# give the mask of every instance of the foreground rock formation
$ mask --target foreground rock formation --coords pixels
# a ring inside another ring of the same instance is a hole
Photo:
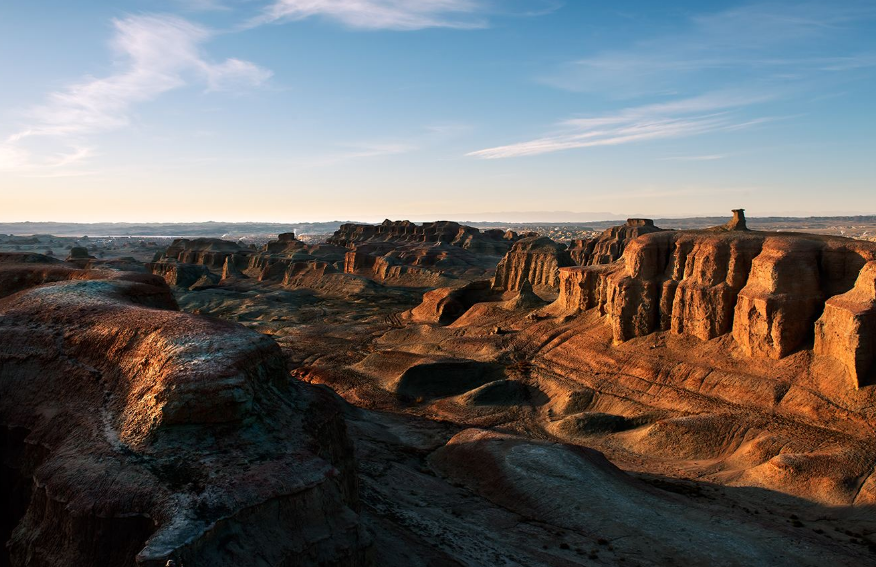
[[[254,557],[269,565],[369,565],[369,540],[357,519],[358,494],[351,448],[338,405],[324,393],[290,380],[280,348],[272,339],[231,324],[179,312],[166,282],[152,275],[76,269],[62,264],[21,263],[7,255],[0,267],[0,426],[3,432],[3,534],[10,566],[109,565],[163,566],[171,557],[191,566],[252,565]]]

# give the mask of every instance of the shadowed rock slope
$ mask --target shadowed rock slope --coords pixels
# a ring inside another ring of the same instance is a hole
[[[272,339],[229,323],[181,313],[163,280],[151,275],[75,269],[62,265],[3,263],[0,267],[0,430],[3,434],[2,513],[3,565],[47,567],[61,565],[163,566],[169,558],[182,559],[187,566],[276,565],[369,565],[369,542],[357,519],[358,496],[352,452],[337,405],[325,393],[290,379],[279,347]]]

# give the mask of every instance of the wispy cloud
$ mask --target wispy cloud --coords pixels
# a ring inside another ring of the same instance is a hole
[[[271,77],[271,72],[250,62],[234,59],[214,64],[203,54],[203,44],[211,38],[212,31],[178,17],[161,15],[141,15],[115,20],[111,48],[122,69],[118,72],[102,78],[88,77],[61,91],[50,93],[45,102],[26,112],[27,124],[0,144],[0,169],[21,168],[29,164],[45,166],[45,162],[33,162],[28,151],[19,146],[28,138],[47,137],[66,140],[74,150],[79,146],[83,137],[96,133],[122,128],[130,124],[132,107],[190,83],[202,83],[207,91],[221,91],[261,85]],[[68,166],[87,158],[88,153],[75,152],[63,160],[63,165]]]
[[[488,27],[490,15],[523,16],[538,16],[552,12],[561,6],[560,0],[275,0],[249,22],[249,27],[275,22],[296,21],[314,17],[326,18],[350,28],[368,30],[388,30],[407,31],[434,28],[475,29]]]
[[[193,12],[228,11],[232,9],[226,4],[224,0],[175,0],[182,10]]]
[[[674,156],[659,158],[658,159],[662,161],[712,161],[724,159],[728,156],[720,154],[712,154],[710,155],[686,156]]]
[[[252,26],[277,21],[295,21],[317,16],[330,19],[352,28],[369,29],[416,30],[428,28],[449,28],[468,29],[486,27],[486,22],[480,15],[482,3],[476,0],[277,0],[265,9],[262,14],[252,21]]]
[[[485,159],[496,159],[536,155],[572,149],[602,146],[611,146],[652,140],[688,137],[711,132],[737,130],[755,125],[774,118],[741,119],[734,110],[770,100],[768,95],[746,95],[742,93],[719,92],[681,100],[630,108],[612,114],[595,117],[569,119],[560,123],[560,130],[550,135],[528,141],[470,152],[467,156]]]
[[[330,166],[345,162],[404,154],[418,150],[418,146],[405,142],[364,142],[342,146],[339,150],[305,159],[296,160],[296,165],[303,167],[309,167],[314,168]]]
[[[748,4],[723,11],[690,17],[684,30],[672,34],[646,38],[620,49],[602,51],[566,64],[542,79],[546,83],[569,90],[607,94],[620,98],[675,92],[684,81],[696,75],[701,81],[721,82],[731,69],[736,77],[802,77],[821,72],[838,72],[876,66],[874,53],[843,53],[825,57],[823,39],[839,39],[851,29],[876,16],[876,5],[869,1],[851,0],[840,2],[817,0],[808,2],[772,2]]]

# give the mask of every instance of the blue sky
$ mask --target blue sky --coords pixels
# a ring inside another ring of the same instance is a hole
[[[91,0],[9,0],[0,7],[0,220],[125,221],[408,219],[513,217],[534,220],[577,220],[617,215],[678,216],[721,213],[743,206],[752,214],[876,214],[876,5],[872,1],[752,2],[525,0]]]

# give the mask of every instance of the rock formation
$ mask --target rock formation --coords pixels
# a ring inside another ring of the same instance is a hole
[[[452,288],[441,288],[427,292],[423,296],[423,302],[411,311],[411,320],[420,323],[435,323],[445,325],[452,323],[461,316],[471,307],[478,302],[487,301],[493,298],[490,281],[476,281],[460,287]]]
[[[344,224],[328,241],[332,245],[345,246],[348,250],[344,263],[344,273],[364,276],[385,284],[408,287],[437,287],[451,285],[454,279],[471,280],[491,274],[498,258],[507,252],[519,235],[511,231],[489,230],[482,232],[478,229],[448,221],[441,221],[419,225],[406,221],[386,221],[379,225]]]
[[[181,263],[202,265],[212,269],[221,270],[227,257],[243,250],[237,243],[214,238],[199,238],[195,239],[177,239],[169,246],[164,254],[164,258],[171,259]]]
[[[620,342],[661,330],[706,340],[730,333],[747,356],[781,359],[811,340],[817,340],[816,352],[833,356],[844,363],[857,383],[867,380],[872,362],[868,353],[872,349],[871,318],[873,295],[869,263],[876,259],[876,246],[860,241],[792,233],[760,233],[743,230],[744,220],[740,213],[728,225],[736,228],[717,231],[668,231],[645,234],[629,242],[622,260],[609,266],[560,268],[559,273],[560,296],[552,309],[567,312],[597,308],[611,326],[615,341]]]
[[[621,257],[626,247],[627,243],[641,235],[661,231],[651,219],[628,219],[625,224],[609,228],[594,239],[573,241],[569,251],[572,258],[578,265],[591,265],[608,264],[615,261]]]
[[[711,229],[711,230],[722,231],[747,231],[748,229],[744,213],[744,209],[732,209],[732,219],[725,224]]]
[[[839,360],[849,373],[856,386],[872,385],[876,376],[876,366],[873,361],[876,354],[876,262],[870,260],[861,270],[853,288],[845,293],[834,296],[826,301],[823,313],[816,323],[814,350],[816,354],[828,356]]]
[[[168,286],[157,276],[110,271],[78,270],[60,264],[0,264],[0,422],[3,460],[2,539],[8,551],[8,565],[46,567],[65,565],[163,566],[171,557],[192,567],[250,565],[254,556],[271,565],[369,565],[369,541],[357,519],[358,500],[352,451],[338,406],[324,393],[290,379],[280,349],[272,339],[233,324],[178,312]]]
[[[505,291],[519,291],[525,282],[529,282],[537,291],[540,287],[555,290],[559,288],[559,268],[575,265],[565,245],[557,243],[549,238],[534,236],[517,241],[497,266],[493,284],[494,289]]]
[[[337,246],[321,244],[309,245],[296,239],[293,233],[283,233],[278,236],[278,240],[268,242],[258,251],[246,249],[232,242],[215,239],[178,239],[162,254],[146,267],[153,273],[163,276],[170,285],[188,288],[203,277],[212,283],[222,280],[252,278],[260,282],[282,283],[286,278],[286,273],[293,265],[311,261],[332,264],[342,262],[346,250]],[[294,269],[301,270],[300,266]]]
[[[471,250],[478,253],[492,255],[503,255],[518,236],[511,231],[490,230],[482,232],[476,228],[449,221],[439,221],[418,225],[409,221],[391,221],[387,219],[379,225],[356,224],[350,223],[344,224],[327,242],[349,248],[354,245],[369,242],[443,243]]]

